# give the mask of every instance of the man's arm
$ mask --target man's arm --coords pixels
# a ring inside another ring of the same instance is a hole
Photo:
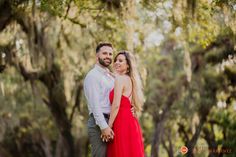
[[[85,95],[90,106],[94,117],[97,125],[99,126],[101,130],[102,130],[109,127],[104,117],[101,109],[100,98],[100,92],[99,92],[101,88],[100,89],[99,80],[94,76],[90,75],[86,77],[84,81],[84,89]]]

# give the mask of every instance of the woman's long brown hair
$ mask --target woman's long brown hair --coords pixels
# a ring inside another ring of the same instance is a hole
[[[132,84],[132,104],[137,112],[141,112],[142,111],[142,107],[144,102],[144,98],[142,90],[142,84],[140,76],[138,72],[136,62],[134,56],[134,55],[127,51],[120,51],[115,57],[114,61],[116,61],[118,56],[120,55],[124,55],[126,60],[129,67],[127,73],[125,73],[129,76],[130,76]]]

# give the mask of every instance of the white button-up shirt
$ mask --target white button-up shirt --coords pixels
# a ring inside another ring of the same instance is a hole
[[[84,82],[84,91],[86,99],[87,99],[88,105],[89,114],[93,113],[96,123],[100,128],[100,129],[104,129],[108,127],[108,125],[104,117],[103,113],[108,114],[109,114],[111,109],[110,105],[109,94],[112,89],[114,86],[114,78],[109,74],[109,70],[101,67],[100,66],[96,64],[93,69],[90,70],[86,76]]]

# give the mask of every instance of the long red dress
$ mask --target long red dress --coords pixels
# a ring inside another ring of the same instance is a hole
[[[107,152],[107,157],[144,157],[144,148],[141,129],[137,119],[132,115],[131,108],[131,104],[129,98],[123,95],[122,94],[119,111],[113,124],[114,138],[111,142],[108,143]],[[113,100],[114,94],[114,88],[110,93],[110,97],[111,105]]]

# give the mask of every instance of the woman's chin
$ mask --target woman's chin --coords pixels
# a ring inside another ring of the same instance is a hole
[[[113,72],[120,75],[122,73],[120,71],[116,70]]]
[[[126,73],[123,72],[119,72],[121,71],[117,72],[119,71],[114,72],[119,75],[124,75]]]

